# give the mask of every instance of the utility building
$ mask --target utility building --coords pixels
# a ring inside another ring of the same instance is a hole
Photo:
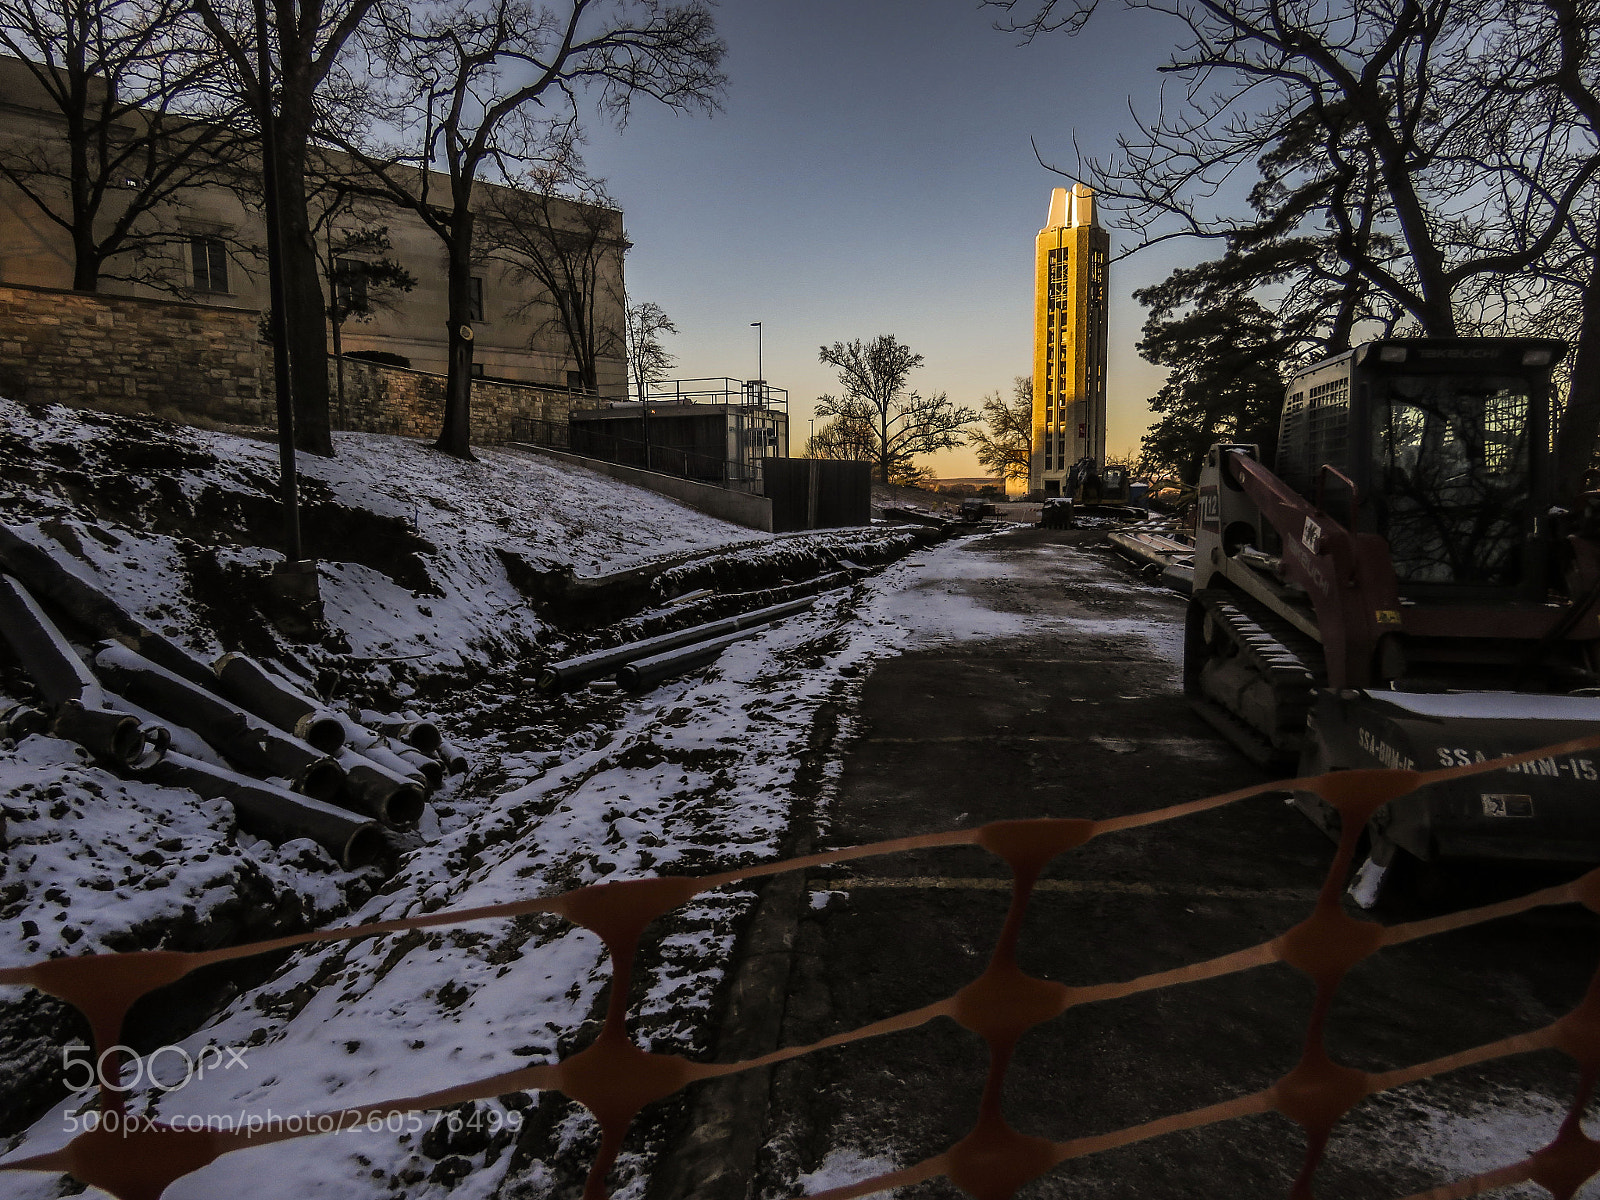
[[[1033,437],[1029,492],[1053,497],[1063,494],[1063,482],[1075,463],[1087,456],[1104,463],[1106,435],[1107,262],[1110,235],[1097,223],[1094,192],[1083,184],[1053,190],[1047,223],[1036,238],[1033,392]]]

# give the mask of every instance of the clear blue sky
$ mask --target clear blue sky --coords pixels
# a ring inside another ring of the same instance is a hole
[[[1035,161],[1031,137],[1046,160],[1071,167],[1073,137],[1087,153],[1105,153],[1130,123],[1128,101],[1149,105],[1160,87],[1155,68],[1168,52],[1174,28],[1149,15],[1104,10],[1083,36],[1046,35],[1026,46],[992,26],[1002,13],[967,0],[728,0],[716,10],[730,79],[723,110],[712,117],[677,115],[643,100],[623,132],[593,125],[585,153],[591,171],[608,181],[634,245],[626,265],[630,295],[661,304],[680,330],[666,345],[679,358],[673,376],[755,377],[758,321],[762,321],[765,378],[789,391],[794,449],[802,445],[815,397],[838,390],[836,376],[817,359],[823,343],[891,333],[927,358],[911,384],[971,405],[1031,370],[1032,247],[1053,187],[1067,183]],[[1113,266],[1108,390],[1111,451],[1134,447],[1150,418],[1145,403],[1163,377],[1133,352],[1144,317],[1131,292],[1208,253],[1199,243],[1168,243]],[[928,459],[942,477],[981,474],[968,449]],[[1113,230],[1113,253],[1126,248]]]

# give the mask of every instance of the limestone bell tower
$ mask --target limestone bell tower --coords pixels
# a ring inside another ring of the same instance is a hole
[[[1080,182],[1069,189],[1053,189],[1046,226],[1036,237],[1033,390],[1033,442],[1029,492],[1060,496],[1064,480],[1074,463],[1086,456],[1104,462],[1106,432],[1107,262],[1110,238],[1097,221],[1094,192]]]

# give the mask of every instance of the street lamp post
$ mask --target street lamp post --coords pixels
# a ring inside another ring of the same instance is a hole
[[[763,370],[762,353],[763,329],[762,322],[752,322],[750,326],[756,328],[758,332],[758,368],[756,382],[761,391],[763,402],[765,397],[765,386]]]

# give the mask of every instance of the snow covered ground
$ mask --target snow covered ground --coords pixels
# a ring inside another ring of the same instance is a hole
[[[347,924],[547,895],[598,880],[721,869],[780,857],[796,808],[826,802],[828,774],[805,776],[820,706],[843,701],[868,662],[918,637],[979,634],[978,622],[946,598],[930,606],[930,587],[957,559],[953,546],[891,566],[875,581],[829,594],[811,611],[729,649],[713,669],[613,705],[560,745],[523,743],[526,696],[485,685],[475,701],[505,718],[498,733],[471,748],[494,751],[506,783],[500,795],[445,804],[427,844]],[[247,1068],[207,1075],[160,1098],[144,1090],[134,1104],[164,1118],[244,1112],[303,1113],[425,1092],[570,1054],[594,1031],[607,976],[603,947],[593,935],[553,918],[488,922],[440,933],[402,935],[308,949],[181,1046],[194,1057],[207,1046],[243,1048]],[[443,1194],[446,1179],[470,1166],[454,1195],[492,1195],[518,1181],[580,1174],[596,1136],[592,1120],[551,1096],[552,1135],[515,1153],[508,1125],[540,1112],[482,1105],[475,1120],[498,1129],[445,1171],[414,1134],[364,1133],[297,1141],[229,1155],[169,1190],[170,1197],[286,1195],[286,1186],[342,1197]],[[709,1049],[707,1016],[753,893],[735,887],[706,895],[661,921],[650,945],[633,1034],[653,1050],[701,1055]],[[20,1156],[64,1143],[81,1123],[76,1100],[45,1115],[13,1149]],[[619,1197],[643,1195],[648,1143],[624,1159]],[[8,1177],[8,1195],[53,1196],[51,1178]]]
[[[322,594],[331,637],[320,646],[291,644],[247,611],[249,570],[279,557],[273,547],[275,446],[222,434],[0,401],[0,519],[104,589],[133,615],[203,657],[246,647],[309,685],[335,676],[351,699],[410,702],[437,718],[479,767],[437,793],[420,829],[424,842],[388,881],[341,870],[309,840],[274,847],[237,831],[227,806],[115,776],[54,739],[32,736],[0,756],[7,831],[0,876],[0,966],[105,949],[220,944],[263,931],[263,909],[285,927],[346,923],[554,893],[603,878],[712,869],[778,857],[798,804],[816,803],[827,787],[810,750],[819,708],[905,634],[895,621],[857,614],[872,593],[860,585],[826,594],[812,611],[730,648],[711,670],[637,697],[591,692],[554,699],[530,695],[528,665],[575,636],[545,623],[507,576],[502,550],[541,570],[589,575],[699,551],[728,551],[719,570],[736,579],[817,545],[862,558],[861,534],[772,539],[585,471],[512,451],[480,450],[480,463],[457,463],[401,438],[341,436],[337,460],[301,458],[307,537],[323,521]],[[440,933],[325,946],[296,956],[264,984],[248,988],[183,1049],[229,1046],[249,1064],[134,1098],[158,1117],[247,1111],[300,1112],[415,1093],[571,1053],[594,1029],[606,975],[597,939],[554,919],[491,923]],[[403,1133],[319,1139],[230,1155],[170,1194],[318,1195],[475,1194],[584,1169],[593,1126],[553,1096],[540,1104],[513,1097],[493,1112],[494,1136],[440,1144]],[[706,896],[665,919],[648,949],[635,1035],[654,1049],[707,1050],[707,1014],[752,893],[736,888]],[[12,1158],[70,1139],[82,1097],[58,1106],[11,1143]],[[59,1076],[57,1037],[35,1036],[8,1047],[17,1075]],[[56,1195],[55,1179],[6,1174],[6,1195]],[[641,1189],[648,1138],[624,1164],[626,1196]],[[0,1022],[28,1005],[21,988],[0,988]],[[512,1125],[543,1125],[517,1144]]]
[[[348,924],[552,895],[596,880],[707,872],[784,857],[797,819],[826,808],[838,767],[831,740],[848,731],[852,695],[874,660],[926,641],[1008,638],[1039,626],[1035,616],[974,604],[960,582],[993,574],[995,563],[957,543],[914,555],[727,650],[713,667],[634,697],[592,691],[556,700],[529,695],[527,662],[570,634],[546,626],[507,576],[499,549],[551,570],[603,573],[673,553],[736,547],[758,556],[774,541],[590,473],[509,451],[482,451],[479,464],[455,464],[403,439],[347,436],[333,462],[303,459],[311,514],[346,512],[347,558],[321,552],[326,617],[343,645],[302,647],[275,640],[260,653],[307,680],[337,669],[357,695],[379,692],[433,711],[479,766],[435,796],[416,849],[385,882],[342,871],[309,841],[274,847],[239,834],[224,806],[117,778],[42,737],[0,754],[7,841],[0,865],[0,965],[130,946],[180,926],[195,943],[251,922],[251,904],[287,905],[289,924]],[[178,1048],[235,1063],[165,1092],[141,1083],[129,1107],[162,1118],[304,1114],[416,1094],[571,1055],[598,1030],[608,975],[599,939],[556,918],[538,916],[309,947],[240,992]],[[272,445],[196,431],[0,402],[0,516],[36,543],[62,545],[133,614],[204,655],[232,649],[223,582],[275,556],[265,531],[277,454]],[[168,1197],[528,1198],[572,1193],[596,1145],[597,1126],[582,1109],[546,1093],[509,1095],[421,1126],[304,1138],[230,1154],[173,1186]],[[633,1005],[633,1037],[652,1050],[702,1056],[710,1050],[711,1017],[754,892],[739,885],[703,895],[651,927]],[[1145,638],[1176,659],[1171,628],[1094,611],[1116,591],[1071,554],[1052,551],[1066,583],[1082,585],[1083,611],[1059,627]],[[57,1104],[0,1149],[15,1159],[65,1144],[83,1124],[84,1097]],[[1438,1134],[1405,1150],[1462,1173],[1475,1168],[1472,1116],[1439,1115]],[[666,1131],[646,1119],[620,1160],[613,1194],[640,1200]],[[885,1169],[893,1146],[858,1154],[842,1148],[796,1185],[812,1192]],[[0,1194],[25,1200],[61,1195],[57,1177],[2,1173]],[[1510,1102],[1481,1118],[1504,1146]],[[1523,1106],[1515,1111],[1543,1130],[1555,1117]],[[26,1004],[21,989],[0,989],[0,1006]]]
[[[317,521],[343,520],[370,539],[321,562],[322,595],[336,647],[300,646],[277,637],[270,625],[217,610],[248,607],[235,573],[280,557],[260,540],[275,531],[276,445],[230,435],[60,408],[0,402],[0,517],[27,539],[51,550],[143,621],[207,660],[249,638],[254,652],[308,683],[337,674],[346,696],[408,699],[418,679],[462,676],[486,659],[513,660],[555,639],[508,580],[497,550],[511,549],[529,561],[589,574],[685,551],[764,544],[772,539],[581,469],[510,451],[482,449],[478,463],[458,462],[402,438],[340,434],[336,460],[300,455],[308,532]],[[135,947],[187,909],[195,923],[226,922],[228,905],[287,904],[286,923],[320,922],[366,893],[309,840],[276,848],[237,833],[226,805],[114,776],[53,739],[34,737],[0,759],[8,853],[0,883],[0,965],[56,954]],[[463,785],[454,780],[437,799],[444,805]],[[0,710],[14,701],[0,680]],[[226,929],[186,941],[226,939]]]
[[[681,552],[767,542],[770,536],[712,518],[667,498],[527,452],[480,447],[477,463],[451,459],[410,438],[339,433],[335,459],[300,454],[302,524],[309,554],[322,560],[322,590],[330,624],[348,641],[353,658],[428,655],[431,668],[457,664],[476,650],[515,644],[529,631],[525,599],[509,583],[495,551],[510,550],[536,566],[593,576]],[[216,628],[197,589],[195,557],[214,550],[220,572],[277,560],[276,443],[51,406],[41,408],[0,400],[0,514],[33,541],[61,541],[134,616],[208,654],[222,652]]]

